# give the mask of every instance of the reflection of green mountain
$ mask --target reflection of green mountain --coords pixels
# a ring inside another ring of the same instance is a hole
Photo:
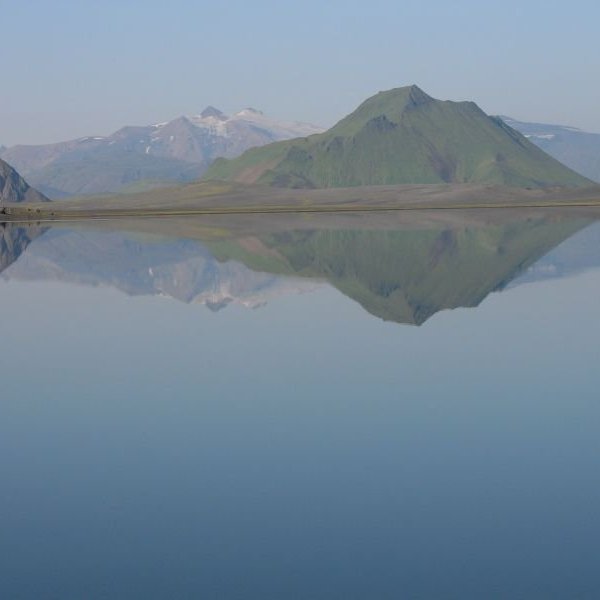
[[[438,311],[449,308],[477,306],[490,292],[502,288],[527,267],[586,224],[585,220],[559,220],[537,219],[502,225],[387,231],[383,230],[299,231],[262,236],[250,244],[248,240],[210,243],[211,250],[221,259],[236,259],[257,270],[325,279],[346,295],[356,300],[369,312],[384,319],[404,323],[421,324]]]

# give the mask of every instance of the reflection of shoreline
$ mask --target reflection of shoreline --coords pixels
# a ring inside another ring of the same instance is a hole
[[[215,207],[180,209],[145,209],[71,210],[66,209],[42,210],[20,206],[16,208],[6,207],[4,214],[10,222],[68,222],[104,220],[139,219],[252,215],[305,214],[313,215],[357,213],[355,214],[433,211],[473,211],[547,209],[575,209],[579,208],[600,209],[600,200],[582,201],[548,202],[534,202],[522,203],[518,207],[511,203],[479,203],[448,205],[427,204],[410,206],[371,206],[367,205],[311,206],[271,206],[241,207],[237,208]]]

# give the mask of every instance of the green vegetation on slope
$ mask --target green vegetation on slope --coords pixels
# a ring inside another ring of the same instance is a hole
[[[567,186],[590,185],[589,181],[549,156],[500,119],[489,117],[473,102],[436,101],[414,85],[379,93],[363,103],[351,114],[324,133],[253,149],[233,160],[218,159],[206,173],[205,178],[250,183],[262,183],[278,187],[309,188],[347,187],[372,185],[444,183],[489,183],[520,187]]]

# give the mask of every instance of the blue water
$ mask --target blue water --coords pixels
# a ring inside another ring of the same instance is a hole
[[[440,311],[419,327],[382,321],[324,281],[309,291],[279,295],[254,311],[235,303],[219,311],[154,295],[129,296],[106,282],[94,286],[47,279],[4,278],[0,283],[0,305],[3,312],[0,417],[0,599],[363,599],[600,598],[599,554],[600,456],[600,269],[590,267],[557,277],[523,282],[489,295],[478,307]],[[11,274],[35,244],[4,273]]]

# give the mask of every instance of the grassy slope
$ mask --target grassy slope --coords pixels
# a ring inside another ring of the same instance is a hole
[[[354,112],[325,133],[250,150],[239,158],[230,161],[218,160],[207,173],[205,178],[264,183],[282,187],[336,187],[409,183],[476,182],[536,187],[548,185],[580,186],[590,182],[547,155],[523,136],[500,121],[489,117],[473,103],[436,101],[413,86],[379,93],[365,102]]]

